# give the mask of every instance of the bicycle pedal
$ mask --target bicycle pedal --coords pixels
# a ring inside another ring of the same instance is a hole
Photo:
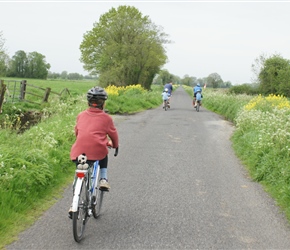
[[[104,188],[100,187],[99,190],[102,191],[109,192],[109,189],[108,188]]]

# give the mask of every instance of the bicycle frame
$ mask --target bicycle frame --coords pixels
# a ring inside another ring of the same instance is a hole
[[[74,191],[73,201],[72,208],[72,212],[77,212],[78,208],[79,194],[80,194],[83,178],[87,178],[89,182],[89,187],[88,185],[89,193],[89,202],[91,202],[91,198],[96,192],[97,180],[99,175],[100,169],[98,163],[99,165],[99,161],[95,161],[92,167],[90,167],[86,170],[80,170],[78,169],[75,171],[77,179],[76,179]],[[91,181],[89,180],[90,178],[91,180]]]
[[[169,107],[169,99],[163,101],[164,105],[163,103],[164,107],[165,112]]]
[[[78,211],[78,207],[79,195],[81,190],[83,178],[86,176],[89,170],[81,170],[77,169],[75,172],[77,178],[75,182],[74,193],[72,207],[72,212],[76,212]]]
[[[202,100],[200,97],[197,101],[197,99],[194,95],[193,100],[193,105],[194,105],[197,112],[199,112],[199,111],[201,104]]]

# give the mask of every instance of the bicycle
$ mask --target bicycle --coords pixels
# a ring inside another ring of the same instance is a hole
[[[197,112],[199,112],[201,104],[201,100],[202,96],[200,92],[197,92],[196,97],[194,97],[193,104],[194,104],[194,108],[195,108]]]
[[[198,100],[196,104],[196,111],[199,112],[200,106],[200,100]]]
[[[80,242],[82,240],[84,233],[86,224],[89,218],[93,215],[96,220],[100,214],[101,209],[103,200],[104,192],[109,190],[104,190],[99,187],[99,182],[100,170],[99,161],[95,161],[91,167],[86,161],[81,164],[79,164],[75,172],[74,193],[73,197],[72,210],[73,235],[76,242]],[[115,150],[114,156],[118,156],[118,147]]]
[[[170,100],[164,100],[164,109],[166,112],[169,107],[170,109],[169,101]]]

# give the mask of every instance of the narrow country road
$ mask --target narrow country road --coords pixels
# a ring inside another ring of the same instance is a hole
[[[112,150],[109,157],[109,179],[112,190],[105,196],[102,213],[99,219],[90,219],[85,232],[85,237],[81,243],[76,243],[73,238],[71,220],[66,216],[72,198],[71,186],[64,192],[63,197],[37,221],[34,225],[19,236],[19,240],[8,246],[7,250],[18,249],[61,249],[188,249],[290,249],[290,229],[289,224],[271,198],[265,193],[260,185],[252,181],[232,150],[230,138],[234,128],[229,122],[202,107],[200,113],[194,110],[191,103],[191,98],[180,86],[173,94],[170,110],[165,111],[160,107],[134,115],[114,118],[120,135],[120,149],[118,157],[114,157]]]

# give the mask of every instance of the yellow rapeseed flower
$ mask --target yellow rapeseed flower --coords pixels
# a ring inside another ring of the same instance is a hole
[[[120,89],[118,88],[121,88],[113,85],[111,85],[107,87],[106,86],[105,90],[110,97],[110,95],[114,95],[118,96],[119,95],[119,91]]]
[[[250,110],[255,109],[258,104],[262,102],[263,98],[261,95],[258,95],[258,96],[249,101],[250,102],[243,107],[247,110]]]
[[[122,93],[123,93],[129,90],[137,90],[141,92],[146,91],[141,85],[142,84],[139,84],[135,85],[129,85],[125,87],[126,86],[118,86],[118,87],[114,85],[110,85],[107,87],[105,89],[109,96],[112,95],[119,96],[121,92]]]
[[[288,99],[286,97],[279,95],[270,94],[269,96],[265,97],[264,97],[261,95],[259,95],[251,100],[248,104],[244,106],[245,110],[250,110],[257,109],[265,107],[268,107],[281,109],[286,108],[290,109],[290,103]]]

